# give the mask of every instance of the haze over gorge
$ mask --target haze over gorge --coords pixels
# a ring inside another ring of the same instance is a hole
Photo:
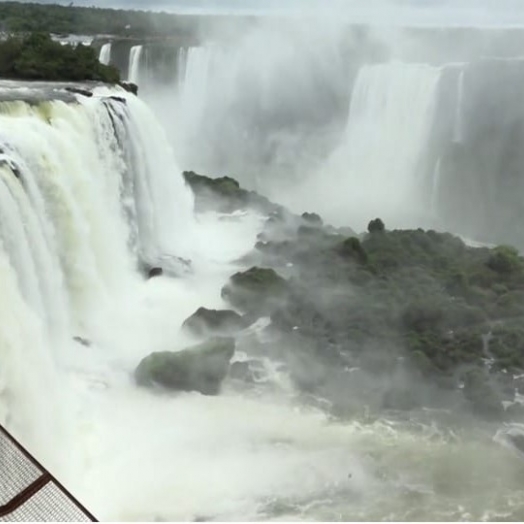
[[[398,5],[380,3],[357,23],[329,10],[318,16],[232,15],[189,17],[171,34],[88,34],[100,62],[118,68],[122,79],[139,85],[138,94],[98,82],[0,82],[0,421],[100,520],[192,521],[371,520],[524,520],[524,480],[524,240],[524,32],[501,11],[492,25],[442,2],[434,17],[406,18]]]

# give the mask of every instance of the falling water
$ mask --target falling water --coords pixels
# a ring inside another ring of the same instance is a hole
[[[112,44],[109,42],[110,43],[105,43],[101,48],[99,56],[99,60],[101,64],[107,65],[110,63],[111,55],[111,48]]]
[[[457,99],[456,104],[454,125],[453,132],[453,141],[456,143],[461,143],[463,139],[464,130],[463,129],[463,114],[464,92],[464,78],[465,72],[463,68],[458,76],[457,93]]]
[[[140,70],[140,61],[143,49],[143,45],[138,45],[131,47],[130,51],[129,60],[129,66],[128,81],[136,84],[139,80]]]
[[[391,63],[363,66],[359,73],[352,93],[346,130],[340,144],[322,170],[325,176],[321,178],[316,173],[295,196],[305,206],[319,211],[334,223],[349,224],[358,228],[364,228],[371,216],[383,216],[390,224],[399,225],[418,221],[427,208],[421,167],[435,112],[438,86],[441,75],[441,68],[424,65],[392,62]]]

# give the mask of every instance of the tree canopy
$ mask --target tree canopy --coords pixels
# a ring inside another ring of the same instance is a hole
[[[188,35],[192,32],[195,25],[191,23],[194,17],[177,15],[165,13],[155,13],[140,11],[121,10],[91,7],[83,7],[29,3],[11,2],[0,2],[0,29],[6,32],[46,32],[58,34],[82,34],[87,35],[106,34],[135,37],[162,36],[177,34],[181,36]]]
[[[80,44],[76,46],[64,45],[52,40],[51,35],[44,33],[32,33],[24,36],[13,36],[0,43],[0,77],[15,79],[61,81],[100,81],[110,83],[117,83],[121,79],[118,70],[112,66],[107,66],[100,63],[94,49]]]

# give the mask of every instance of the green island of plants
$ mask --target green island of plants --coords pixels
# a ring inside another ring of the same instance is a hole
[[[43,33],[30,33],[32,34],[12,36],[0,43],[0,77],[10,79],[57,81],[99,81],[113,84],[121,81],[119,72],[114,66],[107,66],[100,63],[95,50],[91,47],[80,44],[76,46],[63,45],[53,40],[49,34]]]

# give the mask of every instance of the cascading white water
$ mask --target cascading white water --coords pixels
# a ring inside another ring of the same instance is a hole
[[[340,144],[322,170],[322,176],[315,175],[303,188],[290,198],[291,204],[297,207],[297,197],[303,206],[318,210],[331,222],[363,228],[373,216],[383,217],[392,225],[400,225],[417,221],[427,205],[423,193],[422,160],[428,140],[436,107],[437,89],[441,74],[441,68],[426,65],[391,62],[383,64],[362,66],[352,92],[346,130]]]
[[[217,55],[218,49],[213,46],[204,46],[200,47],[191,47],[185,50],[179,57],[179,95],[180,105],[183,121],[189,124],[193,122],[194,131],[197,131],[204,117],[207,103],[209,103],[208,94],[211,69],[213,65],[217,66],[218,57]],[[188,133],[191,137],[191,130],[190,128]]]
[[[466,70],[462,69],[459,74],[458,78],[457,89],[457,97],[456,104],[454,125],[453,132],[453,141],[456,143],[461,143],[463,139],[464,130],[463,129],[463,114],[464,92],[464,79],[465,71]]]
[[[139,79],[140,71],[140,61],[143,49],[143,45],[138,45],[131,47],[130,51],[129,60],[129,64],[128,81],[132,83],[138,83]]]
[[[441,176],[442,166],[442,160],[439,156],[435,165],[433,176],[433,181],[431,197],[431,211],[435,216],[438,214],[438,210],[440,194],[441,181],[442,175]]]
[[[194,341],[179,329],[183,320],[200,306],[224,308],[219,289],[239,265],[233,262],[251,249],[266,218],[250,215],[192,217],[192,198],[182,180],[166,138],[149,111],[138,99],[121,91],[98,90],[93,98],[81,98],[75,105],[57,101],[30,105],[22,102],[0,104],[0,422],[7,425],[99,519],[105,520],[297,520],[378,520],[386,515],[399,520],[478,519],[504,515],[509,499],[519,507],[522,490],[511,483],[520,471],[513,457],[483,441],[447,439],[430,427],[411,431],[387,421],[335,423],[324,414],[295,403],[291,386],[277,382],[270,391],[240,392],[227,383],[221,396],[208,398],[195,393],[161,395],[135,388],[130,376],[140,359],[154,350],[177,350]],[[178,278],[138,279],[133,268],[137,252],[159,257],[164,252],[193,256],[194,274]],[[70,341],[78,333],[93,342],[89,348]],[[494,494],[493,478],[508,478]]]
[[[100,63],[107,65],[110,63],[111,55],[111,49],[112,45],[110,42],[103,44],[100,51],[99,58]]]
[[[140,160],[139,176],[147,183],[150,176],[155,190],[152,201],[158,221],[167,220],[175,227],[164,231],[157,242],[154,230],[148,231],[150,244],[177,252],[177,223],[184,228],[190,227],[192,199],[182,180],[161,133],[154,126],[153,118],[138,100],[119,92],[119,100],[95,96],[75,104],[53,101],[32,105],[22,102],[1,102],[0,108],[0,263],[2,274],[3,295],[10,310],[1,316],[0,357],[2,372],[0,378],[0,421],[21,432],[33,449],[41,452],[43,460],[57,458],[41,444],[54,434],[59,439],[60,425],[52,416],[42,420],[42,415],[62,409],[51,393],[58,369],[74,361],[75,344],[70,342],[73,335],[90,335],[100,323],[103,307],[135,282],[133,254],[129,252],[126,242],[130,232],[123,208],[121,196],[128,170],[120,142],[127,142]],[[124,127],[114,126],[108,106],[122,118]],[[144,139],[150,141],[151,155],[144,151]],[[49,390],[48,403],[39,398],[45,389]],[[147,221],[138,209],[137,222]],[[143,196],[138,188],[133,198],[139,199]]]
[[[238,40],[234,45],[223,41],[210,41],[200,46],[184,48],[178,52],[176,84],[156,89],[154,85],[145,87],[143,93],[167,129],[182,166],[199,172],[230,174],[235,176],[246,186],[263,191],[268,189],[269,181],[284,176],[287,171],[289,177],[302,170],[321,148],[325,153],[330,116],[339,113],[338,96],[344,97],[347,86],[347,69],[342,60],[340,47],[336,43],[338,27],[327,35],[323,33],[318,44],[310,32],[299,26],[290,31],[272,30],[269,37],[263,27],[239,33]]]

